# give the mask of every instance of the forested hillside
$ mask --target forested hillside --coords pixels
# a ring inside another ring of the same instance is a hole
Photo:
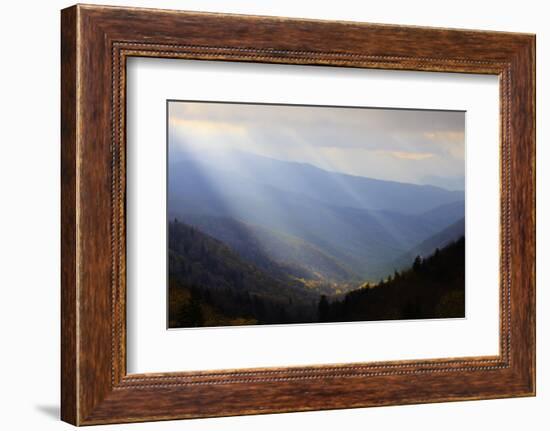
[[[368,283],[346,294],[328,293],[285,271],[274,263],[265,263],[267,269],[262,269],[245,259],[225,244],[193,227],[178,221],[169,223],[169,327],[179,327],[316,322],[368,320],[409,319],[464,316],[464,237],[424,259],[417,257],[410,268],[395,274],[375,285]]]
[[[395,273],[386,280],[382,280],[376,285],[366,285],[359,289],[348,293],[343,299],[331,302],[326,297],[322,297],[319,304],[319,320],[324,322],[343,321],[360,321],[464,317],[465,309],[465,239],[463,237],[442,249],[436,249],[434,254],[424,259],[417,255],[410,269]]]
[[[359,280],[359,276],[344,264],[338,261],[315,246],[300,238],[279,232],[260,226],[225,217],[186,214],[183,218],[184,222],[225,243],[245,260],[274,275],[288,274],[297,278],[313,280],[330,280],[340,282],[350,280]]]
[[[194,228],[178,221],[169,224],[169,327],[211,326],[258,323],[295,323],[316,320],[315,308],[319,295],[317,291],[308,288],[300,281],[285,274],[275,277],[242,259],[226,245]]]

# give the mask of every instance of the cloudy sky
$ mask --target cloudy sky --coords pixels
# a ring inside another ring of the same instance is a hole
[[[169,102],[169,116],[170,154],[182,150],[226,152],[243,151],[282,160],[308,163],[327,170],[374,178],[422,184],[431,184],[453,189],[462,188],[465,168],[465,116],[463,112],[293,106],[285,105],[263,105],[187,102]]]

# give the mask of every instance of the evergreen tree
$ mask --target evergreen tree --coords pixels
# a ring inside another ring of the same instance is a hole
[[[417,255],[414,261],[413,265],[413,269],[416,273],[417,272],[421,269],[422,264],[422,260],[421,256]]]
[[[318,306],[318,319],[320,322],[324,322],[328,321],[329,309],[329,304],[326,295],[321,295]]]

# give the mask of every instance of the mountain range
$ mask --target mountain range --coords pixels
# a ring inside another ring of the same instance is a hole
[[[448,190],[433,186],[386,181],[332,172],[307,164],[285,161],[239,152],[213,154],[205,153],[184,154],[172,160],[168,168],[168,216],[170,220],[178,219],[227,245],[242,258],[276,277],[284,275],[297,279],[339,284],[381,279],[394,271],[410,265],[416,254],[427,254],[464,235],[464,192]]]

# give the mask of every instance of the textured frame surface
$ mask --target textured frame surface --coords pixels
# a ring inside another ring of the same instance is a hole
[[[244,16],[78,5],[62,11],[62,412],[62,419],[76,425],[276,412],[312,410],[535,395],[535,195],[534,75],[535,39],[533,35]],[[501,166],[500,352],[497,356],[218,371],[126,375],[125,258],[126,141],[125,137],[126,59],[131,56],[371,68],[493,74],[500,76]]]

